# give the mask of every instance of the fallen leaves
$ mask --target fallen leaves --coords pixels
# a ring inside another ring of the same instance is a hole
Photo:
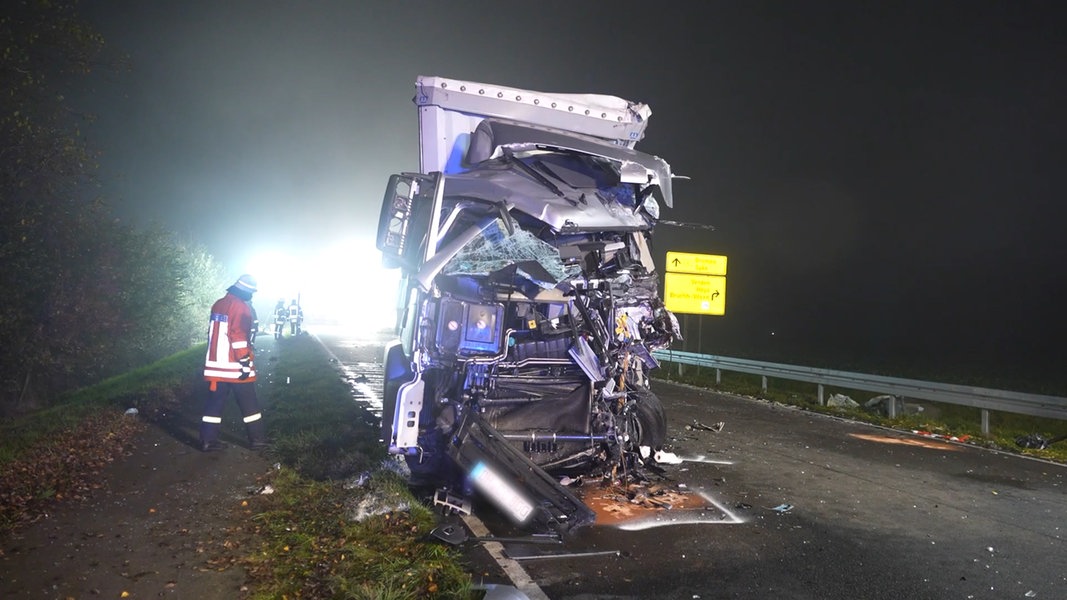
[[[15,459],[3,465],[0,474],[0,530],[8,529],[40,519],[54,502],[82,500],[101,485],[95,480],[104,467],[126,452],[127,448],[137,434],[144,429],[144,423],[137,418],[129,417],[116,410],[103,410],[83,420],[77,427],[66,430],[29,448]]]

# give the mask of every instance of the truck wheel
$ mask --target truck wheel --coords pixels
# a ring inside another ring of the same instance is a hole
[[[654,449],[662,447],[666,440],[666,416],[660,399],[649,390],[637,390],[636,394],[637,400],[633,417],[633,427],[636,433],[638,446],[648,446]]]

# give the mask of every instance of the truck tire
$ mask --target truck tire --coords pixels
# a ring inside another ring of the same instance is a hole
[[[666,440],[666,417],[661,401],[655,394],[648,390],[636,390],[637,401],[633,418],[633,424],[637,439],[637,446],[648,446],[654,449],[662,447]]]

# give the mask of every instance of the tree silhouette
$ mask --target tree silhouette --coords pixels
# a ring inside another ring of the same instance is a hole
[[[48,403],[60,392],[150,362],[188,346],[201,335],[211,301],[221,287],[221,269],[205,251],[177,242],[172,235],[159,228],[142,234],[118,223],[103,201],[96,177],[96,154],[82,130],[92,117],[70,105],[68,89],[93,71],[104,46],[103,38],[78,17],[76,0],[13,0],[0,7],[0,269],[0,415]]]

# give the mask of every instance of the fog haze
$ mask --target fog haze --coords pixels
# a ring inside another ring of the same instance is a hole
[[[129,55],[131,70],[93,79],[86,97],[98,116],[91,138],[103,151],[104,192],[122,217],[138,224],[158,222],[201,244],[238,274],[257,252],[276,247],[310,255],[346,238],[363,240],[362,253],[336,257],[337,273],[379,258],[371,240],[388,174],[418,169],[416,111],[411,101],[416,75],[436,75],[548,92],[611,94],[650,105],[654,114],[639,149],[665,158],[686,181],[675,181],[675,209],[662,212],[666,220],[712,224],[716,231],[659,227],[656,250],[729,255],[727,316],[686,319],[690,332],[687,348],[708,352],[816,364],[822,361],[922,363],[930,370],[1003,363],[1020,373],[1036,366],[1063,364],[1066,328],[1059,309],[1067,247],[1060,239],[1065,130],[1063,61],[1067,48],[1061,3],[642,2],[145,2],[88,0],[82,6],[115,52]]]

